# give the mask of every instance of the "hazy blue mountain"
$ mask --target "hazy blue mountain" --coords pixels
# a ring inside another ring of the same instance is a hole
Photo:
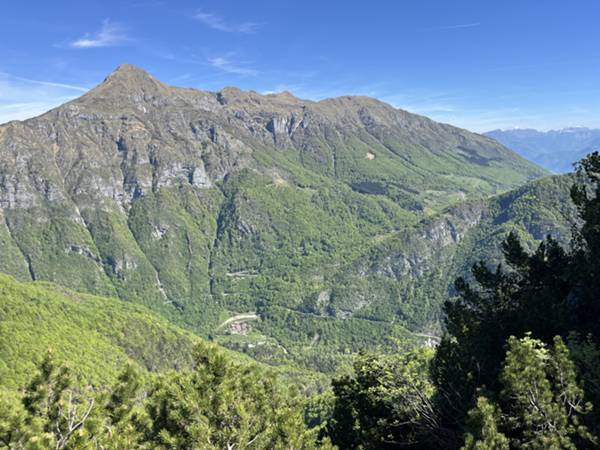
[[[592,151],[600,149],[600,129],[593,129],[581,127],[574,127],[544,132],[533,129],[494,130],[483,134],[494,139],[518,153],[524,157],[555,173],[565,173],[573,170],[573,163]]]

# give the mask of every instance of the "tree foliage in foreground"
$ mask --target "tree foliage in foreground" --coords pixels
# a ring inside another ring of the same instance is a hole
[[[431,444],[427,438],[428,429],[436,419],[431,400],[433,395],[433,387],[427,376],[432,355],[432,350],[426,348],[399,355],[381,355],[367,354],[359,356],[354,363],[354,374],[333,381],[333,390],[336,400],[329,426],[331,437],[340,448],[349,449],[377,449],[394,448],[401,445]]]
[[[306,429],[300,399],[277,382],[275,377],[256,366],[235,364],[212,345],[201,345],[196,349],[194,369],[162,374],[149,381],[142,379],[139,373],[130,366],[126,367],[115,385],[105,390],[79,389],[65,366],[56,366],[50,353],[40,365],[38,373],[25,388],[20,398],[3,396],[0,411],[0,448],[36,450],[41,449],[121,449],[128,448],[151,449],[317,449],[317,429]],[[331,448],[327,442],[321,442],[321,448]]]
[[[445,304],[447,333],[438,348],[432,366],[432,374],[437,394],[437,410],[440,417],[441,430],[452,436],[453,446],[458,445],[466,428],[468,413],[476,404],[479,390],[483,389],[498,401],[502,412],[511,407],[506,397],[506,370],[515,364],[508,359],[516,351],[514,339],[531,338],[539,350],[553,345],[555,353],[567,342],[570,351],[564,350],[561,358],[573,366],[569,373],[572,378],[571,386],[585,389],[585,399],[581,390],[581,403],[569,414],[596,436],[600,432],[598,411],[582,406],[588,402],[600,406],[600,393],[597,376],[599,333],[600,280],[597,275],[600,257],[600,155],[593,153],[580,163],[578,169],[579,181],[571,188],[571,196],[579,212],[581,226],[574,228],[571,248],[565,250],[552,238],[545,239],[531,255],[526,252],[515,234],[510,234],[502,245],[506,265],[490,269],[483,262],[474,266],[472,283],[460,278],[456,283],[458,299]],[[501,421],[501,425],[515,448],[554,448],[533,439],[528,444],[520,443],[517,424],[535,434],[536,424],[527,422],[524,415],[521,420]],[[561,391],[557,378],[547,375],[551,389]],[[534,370],[536,358],[531,358],[527,364],[522,364],[522,369]],[[571,436],[565,429],[581,426],[568,422],[559,432]],[[560,441],[555,448],[568,448],[567,441]],[[536,387],[539,380],[530,379],[529,383]],[[550,423],[547,427],[554,428],[560,424]],[[581,437],[589,432],[574,433]],[[592,445],[589,441],[577,445]]]
[[[584,392],[578,380],[575,366],[569,355],[569,350],[559,336],[555,337],[553,346],[549,347],[539,340],[526,336],[520,339],[513,336],[508,341],[508,347],[500,378],[503,387],[498,396],[498,407],[484,396],[479,397],[475,408],[469,412],[469,421],[474,434],[467,433],[464,449],[493,448],[508,448],[509,437],[514,447],[520,448],[541,449],[561,448],[570,449],[585,448],[595,444],[596,440],[585,425],[583,419],[591,410],[591,404],[584,399]]]

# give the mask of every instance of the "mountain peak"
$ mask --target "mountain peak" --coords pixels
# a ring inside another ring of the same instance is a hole
[[[114,73],[140,73],[147,74],[147,72],[143,69],[135,65],[127,63],[123,63],[118,66],[117,67],[113,72]]]
[[[123,98],[137,98],[141,95],[164,93],[168,90],[167,86],[160,82],[147,72],[141,68],[131,64],[121,64],[111,73],[105,78],[101,84],[97,86],[81,98],[83,99],[114,98],[116,97]]]
[[[104,83],[114,80],[134,80],[138,82],[141,81],[150,81],[155,83],[158,81],[143,69],[137,66],[130,64],[121,64],[109,75],[105,78]]]

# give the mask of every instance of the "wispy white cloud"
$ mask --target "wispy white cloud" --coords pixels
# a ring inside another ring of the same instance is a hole
[[[106,19],[99,30],[95,33],[88,33],[81,38],[71,43],[70,46],[76,48],[96,48],[117,46],[129,40],[122,26]]]
[[[12,120],[22,120],[39,115],[74,98],[88,89],[83,87],[69,84],[50,81],[36,80],[15,76],[0,71],[0,123],[4,123]]]
[[[15,76],[4,73],[0,73],[0,76],[7,78],[10,78],[26,83],[43,86],[53,87],[82,92],[86,92],[90,89],[84,87],[70,84],[60,83],[49,81],[37,80]]]
[[[237,23],[229,22],[217,14],[199,10],[194,14],[193,18],[213,29],[224,32],[232,33],[253,34],[257,32],[260,27],[260,24],[253,22],[247,22]]]
[[[258,72],[255,68],[247,67],[246,63],[233,62],[230,58],[232,56],[220,56],[208,58],[208,62],[211,66],[221,70],[228,73],[239,75],[250,76],[254,76],[258,74]]]

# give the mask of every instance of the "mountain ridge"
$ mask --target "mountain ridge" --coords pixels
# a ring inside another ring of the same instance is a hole
[[[396,285],[375,301],[387,303],[388,316],[344,313],[336,305],[353,302],[354,293],[338,289],[329,282],[346,263],[361,257],[386,236],[412,226],[465,199],[485,199],[547,173],[488,138],[403,111],[374,99],[347,96],[310,103],[287,95],[265,95],[228,88],[215,93],[167,86],[135,66],[123,65],[92,91],[39,117],[0,126],[0,249],[6,257],[0,261],[0,270],[23,280],[48,280],[76,290],[141,303],[175,323],[269,362],[293,361],[330,371],[339,355],[387,342],[395,335],[411,340],[410,331],[419,331],[438,307],[408,291],[399,306],[390,292],[400,292]],[[238,331],[216,329],[229,318],[249,311],[263,318]],[[318,334],[318,346],[310,344]]]
[[[459,157],[468,159],[471,152],[481,151],[482,146],[488,145],[505,158],[513,161],[514,155],[475,135],[448,125],[438,124],[429,119],[396,109],[380,101],[364,97],[342,97],[313,102],[296,99],[291,103],[276,96],[263,96],[255,93],[236,90],[234,96],[231,89],[214,93],[182,88],[172,88],[159,82],[141,69],[128,65],[122,65],[101,84],[82,96],[35,119],[70,120],[81,119],[91,121],[106,120],[119,121],[119,115],[108,114],[104,117],[98,115],[98,108],[117,109],[135,114],[131,123],[122,125],[126,132],[127,126],[145,125],[138,120],[149,114],[146,108],[176,108],[180,114],[191,109],[207,113],[212,116],[204,120],[214,121],[222,119],[213,115],[223,112],[229,122],[234,121],[235,134],[246,133],[243,140],[227,135],[227,125],[222,123],[224,143],[241,152],[257,144],[272,145],[279,147],[293,145],[293,136],[295,132],[301,133],[311,119],[320,122],[325,121],[327,127],[334,127],[329,133],[340,133],[339,128],[355,131],[367,128],[371,133],[385,131],[392,127],[402,130],[402,138],[417,145],[423,144],[415,134],[427,132],[435,139],[436,134],[452,134],[455,138]],[[202,122],[193,133],[204,133],[215,144],[218,138],[215,126],[203,127]],[[324,159],[336,159],[330,152],[315,155],[318,163],[336,164]],[[460,140],[470,139],[480,147],[476,149],[460,149]],[[28,121],[22,122],[11,122],[15,128],[32,122]],[[481,161],[493,161],[498,155],[485,156]],[[303,147],[313,143],[298,142]],[[215,177],[220,180],[225,174],[221,173]],[[438,138],[434,145],[443,145]],[[245,157],[235,162],[245,163]],[[531,171],[539,176],[544,172]],[[118,139],[119,133],[116,129],[114,133]],[[2,136],[10,131],[2,130]],[[157,118],[165,121],[165,117]]]

